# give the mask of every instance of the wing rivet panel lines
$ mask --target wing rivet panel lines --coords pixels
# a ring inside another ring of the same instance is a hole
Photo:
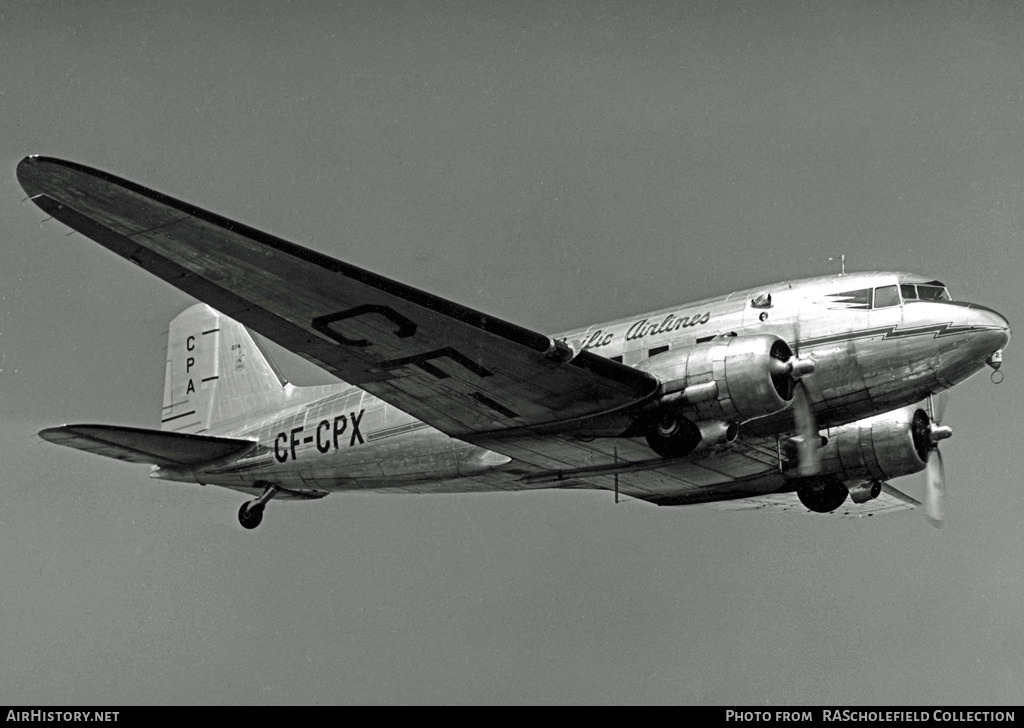
[[[387,371],[413,365],[418,367],[427,373],[439,379],[449,378],[449,374],[428,362],[432,360],[446,358],[461,366],[477,376],[482,378],[492,376],[492,372],[487,369],[452,347],[445,347],[436,350],[382,362],[379,366],[381,370]]]
[[[301,452],[300,445],[314,444],[318,453],[325,454],[332,449],[339,450],[345,434],[351,424],[348,447],[366,443],[359,428],[365,409],[361,409],[358,413],[352,412],[347,416],[343,414],[335,416],[333,420],[323,419],[317,425],[313,434],[303,435],[305,427],[301,426],[277,433],[274,439],[274,455],[277,462],[284,463],[289,460],[296,461]]]

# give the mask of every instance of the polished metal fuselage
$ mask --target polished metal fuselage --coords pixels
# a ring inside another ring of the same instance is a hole
[[[961,382],[985,366],[986,359],[1009,341],[1009,326],[1002,316],[984,307],[958,302],[914,300],[876,309],[841,294],[906,283],[925,283],[928,279],[907,273],[867,273],[814,278],[765,286],[568,332],[557,336],[573,346],[635,366],[653,356],[665,355],[717,337],[773,333],[785,340],[798,355],[816,362],[814,373],[805,379],[820,429],[852,422],[909,405]],[[259,446],[240,461],[201,472],[155,469],[152,477],[216,484],[243,490],[257,489],[269,481],[291,490],[315,493],[361,489],[420,492],[522,489],[522,472],[506,456],[452,438],[353,386],[340,384],[306,388],[291,388],[288,408],[220,425],[215,435],[258,440]],[[741,423],[743,434],[762,436],[792,432],[792,416],[789,410]]]

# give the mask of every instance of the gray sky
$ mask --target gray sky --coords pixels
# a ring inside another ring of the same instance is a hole
[[[47,154],[93,165],[353,263],[529,327],[552,332],[778,280],[835,271],[829,257],[845,252],[849,270],[911,270],[944,279],[958,298],[984,303],[1020,323],[1024,160],[1024,9],[1016,3],[876,2],[240,3],[1,2],[0,7],[0,218],[3,234],[0,291],[0,694],[10,703],[630,702],[787,704],[1024,703],[1024,581],[1017,423],[1022,391],[1014,343],[1006,353],[1006,382],[995,388],[984,373],[955,390],[946,419],[956,436],[942,445],[951,488],[945,529],[931,529],[919,512],[857,521],[656,507],[585,492],[446,496],[336,495],[318,503],[272,504],[259,531],[241,532],[234,515],[244,497],[228,490],[151,482],[145,466],[124,465],[32,440],[37,429],[69,421],[158,427],[166,325],[191,299],[44,216],[23,198],[13,167],[27,153]],[[285,367],[300,384],[325,377],[290,359]]]

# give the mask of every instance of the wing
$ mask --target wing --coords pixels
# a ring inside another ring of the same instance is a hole
[[[516,445],[527,450],[520,459],[551,464],[556,462],[575,464],[543,471],[524,474],[521,480],[526,485],[615,491],[620,497],[645,501],[661,506],[705,506],[726,510],[751,510],[764,509],[811,514],[794,492],[778,492],[788,489],[784,471],[796,468],[796,462],[780,450],[775,437],[742,437],[733,444],[674,460],[652,458],[641,443],[623,438],[573,442],[563,435],[545,440],[521,438]],[[849,499],[833,513],[846,519],[910,509],[920,505],[918,501],[884,482],[881,495],[861,505]],[[548,443],[545,455],[538,454],[542,442]],[[592,451],[589,460],[581,456],[585,449]]]
[[[258,444],[254,441],[119,426],[101,425],[65,425],[46,429],[38,433],[41,438],[54,443],[127,462],[152,464],[164,467],[188,467],[241,456],[254,449]]]
[[[885,513],[893,513],[918,507],[921,503],[888,483],[883,483],[882,493],[875,499],[859,504],[849,500],[832,514],[820,514],[810,511],[800,503],[795,493],[781,493],[709,503],[705,506],[721,510],[773,510],[782,512],[801,513],[819,516],[834,514],[847,519],[868,517]]]
[[[27,157],[17,167],[18,180],[36,204],[54,218],[281,345],[454,437],[570,423],[632,407],[654,395],[659,383],[653,376],[587,352],[575,353],[562,342],[312,251],[98,170],[53,158]]]
[[[569,466],[522,473],[520,482],[532,487],[601,489],[618,492],[621,496],[648,501],[660,505],[684,505],[768,494],[785,487],[786,481],[780,469],[779,453],[775,438],[743,437],[729,445],[670,460],[657,456],[641,441],[624,438],[600,438],[572,441],[568,436],[560,435],[555,437],[522,439],[513,450],[518,460],[536,464],[573,463]],[[588,459],[582,455],[587,449],[591,453]]]

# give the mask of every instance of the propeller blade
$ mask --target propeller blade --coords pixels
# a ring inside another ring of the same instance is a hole
[[[944,519],[944,502],[945,484],[944,467],[941,452],[936,448],[929,455],[926,471],[926,486],[924,502],[926,519],[935,527],[941,527]]]
[[[933,422],[938,425],[942,424],[949,397],[948,389],[931,396],[929,397],[930,402],[931,416]]]
[[[821,466],[819,449],[820,445],[820,437],[815,418],[806,389],[806,386],[802,380],[796,380],[794,393],[793,410],[797,434],[799,465],[798,470],[801,476],[808,476],[818,474],[821,470]]]

